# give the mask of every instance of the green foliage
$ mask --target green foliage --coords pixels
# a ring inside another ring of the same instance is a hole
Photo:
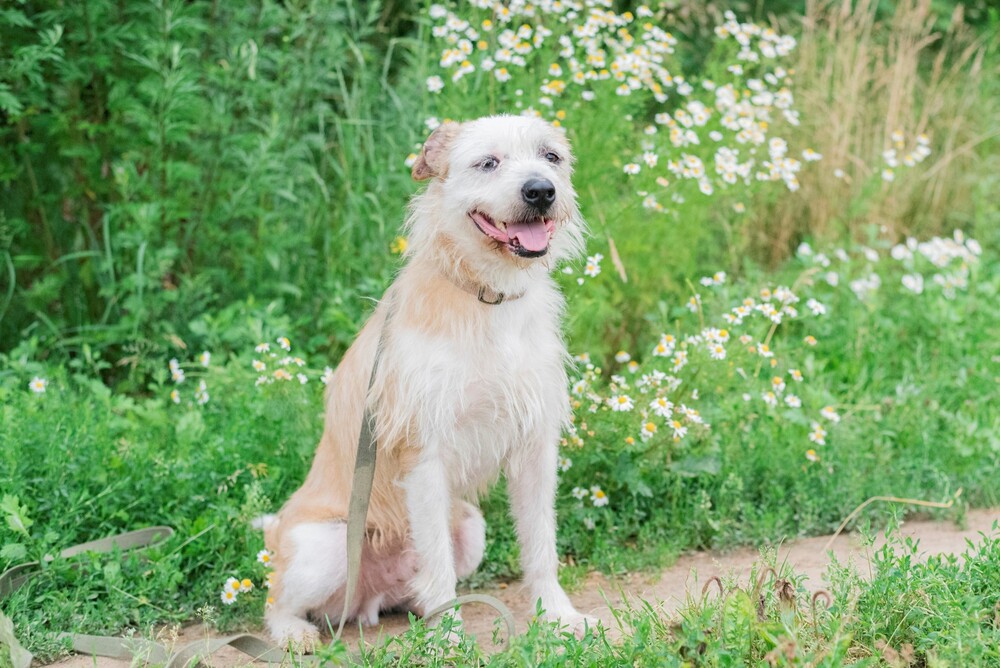
[[[0,153],[0,243],[7,294],[0,317],[0,339],[8,350],[23,335],[41,336],[46,348],[77,352],[84,343],[111,357],[156,355],[180,339],[197,346],[211,342],[204,320],[221,308],[234,318],[291,305],[303,320],[317,324],[314,345],[338,351],[351,339],[367,309],[362,297],[378,295],[394,266],[387,249],[411,187],[399,159],[417,137],[412,126],[389,120],[408,117],[407,96],[387,83],[401,51],[396,40],[376,52],[380,15],[376,4],[363,11],[350,2],[224,4],[164,1],[143,3],[73,3],[46,11],[29,2],[0,14],[3,50],[0,55],[0,106],[8,116],[0,126],[0,143],[12,149]]]

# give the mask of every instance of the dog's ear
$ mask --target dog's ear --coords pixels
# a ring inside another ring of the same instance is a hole
[[[447,170],[447,160],[448,152],[451,142],[458,133],[462,125],[458,123],[448,121],[439,126],[428,138],[423,145],[419,156],[413,165],[411,173],[413,179],[419,181],[428,179],[437,176],[443,176]]]

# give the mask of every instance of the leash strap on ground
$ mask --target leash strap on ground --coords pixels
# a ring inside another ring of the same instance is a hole
[[[391,301],[387,306],[387,313],[378,339],[365,399],[365,404],[358,441],[347,520],[347,577],[344,604],[335,638],[340,638],[354,601],[360,572],[363,543],[366,537],[367,516],[374,479],[377,454],[377,439],[375,431],[375,417],[370,407],[371,399],[368,395],[373,387],[378,369],[391,311]]]
[[[515,624],[513,615],[509,608],[501,601],[495,597],[483,594],[468,594],[456,598],[428,612],[423,618],[429,619],[457,608],[462,605],[472,603],[480,603],[494,608],[499,614],[497,618],[504,622],[507,633],[504,645],[509,644],[510,640],[515,634]]]
[[[206,668],[202,660],[227,647],[235,649],[248,656],[251,661],[264,661],[269,663],[298,665],[318,663],[319,658],[311,656],[293,655],[273,646],[265,640],[249,634],[240,634],[190,642],[171,653],[161,644],[143,639],[96,636],[77,634],[60,634],[59,638],[69,638],[73,651],[86,655],[107,657],[137,663],[162,665],[166,668]]]
[[[154,526],[72,546],[59,552],[59,558],[68,558],[87,552],[110,552],[117,548],[125,551],[149,547],[170,537],[174,532],[172,528],[165,526]],[[27,580],[39,570],[41,563],[37,561],[15,565],[0,574],[0,601],[25,584]],[[53,561],[54,557],[46,556],[45,562]]]

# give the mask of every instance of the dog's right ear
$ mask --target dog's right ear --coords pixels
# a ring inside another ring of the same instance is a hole
[[[447,171],[447,160],[448,152],[451,142],[458,133],[461,127],[459,123],[448,121],[439,126],[428,138],[423,145],[419,156],[412,167],[411,175],[414,180],[420,181],[439,176],[443,176]]]

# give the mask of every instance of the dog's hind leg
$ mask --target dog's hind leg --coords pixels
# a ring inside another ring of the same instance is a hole
[[[279,571],[273,605],[266,611],[265,621],[272,639],[282,647],[290,642],[305,650],[311,649],[320,636],[316,626],[306,619],[309,612],[320,608],[345,586],[347,577],[346,524],[342,521],[301,523],[290,529],[290,540],[284,542],[293,546],[293,554],[278,554],[284,565]]]
[[[465,578],[472,574],[477,569],[481,562],[485,551],[485,521],[479,509],[467,502],[461,501],[457,503],[456,514],[456,521],[453,527],[453,535],[456,573],[458,578]]]

